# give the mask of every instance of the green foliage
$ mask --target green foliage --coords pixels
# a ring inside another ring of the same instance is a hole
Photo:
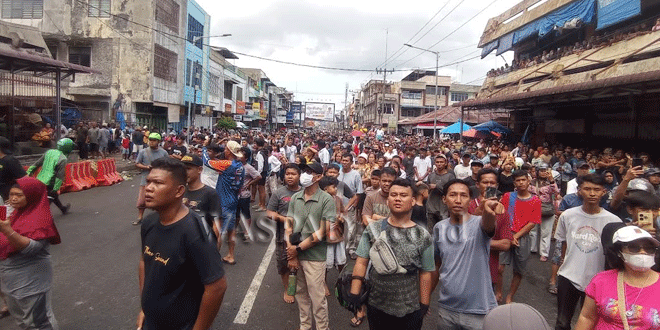
[[[216,125],[217,128],[222,129],[234,129],[238,126],[237,125],[233,118],[229,117],[221,117],[218,121]]]

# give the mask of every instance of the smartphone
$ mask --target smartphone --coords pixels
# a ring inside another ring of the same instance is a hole
[[[488,187],[486,190],[484,195],[485,199],[497,199],[498,197],[499,191],[494,187]]]
[[[0,205],[0,220],[6,220],[7,216],[7,206],[3,205]]]
[[[632,161],[632,165],[633,169],[635,167],[642,166],[643,164],[643,162],[641,158],[633,158]]]
[[[653,229],[654,225],[654,220],[653,213],[651,212],[639,212],[637,215],[637,226],[642,229],[646,230]]]

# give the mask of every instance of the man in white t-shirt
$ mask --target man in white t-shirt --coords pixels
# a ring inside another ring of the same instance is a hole
[[[465,154],[464,154],[462,158],[462,162],[454,167],[454,173],[457,179],[461,179],[462,180],[472,175],[471,166],[470,168],[471,159],[471,155],[467,153]]]
[[[295,163],[295,157],[297,153],[297,148],[294,144],[293,138],[287,136],[285,150],[286,158],[288,159],[289,163]]]
[[[393,157],[398,155],[398,153],[389,143],[385,143],[385,147],[386,151],[383,155],[386,159],[388,162],[392,160]]]
[[[415,157],[413,165],[415,172],[415,181],[422,182],[427,182],[429,174],[432,172],[432,165],[431,160],[428,154],[427,148],[420,148],[419,156]]]
[[[590,168],[589,164],[583,161],[581,161],[577,163],[575,168],[577,173],[577,177],[582,177],[588,174]],[[572,180],[568,181],[567,185],[566,194],[578,193],[577,192],[578,189],[577,178],[573,178]]]
[[[585,288],[596,274],[604,270],[605,257],[601,241],[602,230],[609,223],[622,222],[617,216],[600,207],[600,200],[606,194],[604,177],[596,174],[589,174],[582,177],[582,182],[578,190],[578,195],[583,199],[583,205],[566,210],[560,215],[555,235],[555,239],[562,242],[562,257],[564,261],[559,269],[557,283],[557,292],[558,310],[557,321],[555,329],[571,329],[571,323],[578,301],[585,298]]]
[[[330,162],[330,155],[328,150],[327,150],[325,141],[321,139],[317,141],[317,145],[319,149],[318,156],[320,160],[320,162],[324,170],[324,172],[327,168],[327,166]]]
[[[268,161],[270,172],[267,178],[266,182],[266,186],[267,190],[266,192],[267,196],[271,196],[273,192],[277,190],[280,185],[279,174],[282,164],[282,163],[275,154],[275,152],[272,152],[272,146],[266,146],[266,150],[269,154]]]

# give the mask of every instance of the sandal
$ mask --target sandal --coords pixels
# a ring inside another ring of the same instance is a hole
[[[357,316],[357,313],[350,321],[350,325],[353,327],[359,327],[363,322],[366,316],[366,313],[364,316],[360,317]],[[352,320],[355,319],[355,321]]]
[[[0,309],[0,319],[4,318],[10,315],[10,313],[7,307],[6,307],[2,309]]]
[[[550,284],[548,288],[548,292],[554,295],[558,294],[557,293],[557,284]]]

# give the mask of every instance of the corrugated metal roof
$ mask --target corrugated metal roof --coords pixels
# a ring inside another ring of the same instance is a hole
[[[456,106],[462,107],[483,106],[490,106],[507,102],[531,99],[542,96],[559,95],[573,92],[590,91],[605,88],[622,86],[660,80],[660,70],[656,70],[646,72],[620,76],[591,81],[559,86],[543,89],[513,94],[492,97],[481,99],[472,99],[456,104]]]
[[[25,65],[31,67],[30,71],[46,71],[58,68],[71,72],[80,73],[100,73],[99,71],[83,66],[61,61],[55,60],[54,59],[5,47],[0,47],[0,58],[7,60],[0,62],[0,70],[6,70],[8,71],[12,69],[12,63],[15,69],[19,68],[17,66]]]

